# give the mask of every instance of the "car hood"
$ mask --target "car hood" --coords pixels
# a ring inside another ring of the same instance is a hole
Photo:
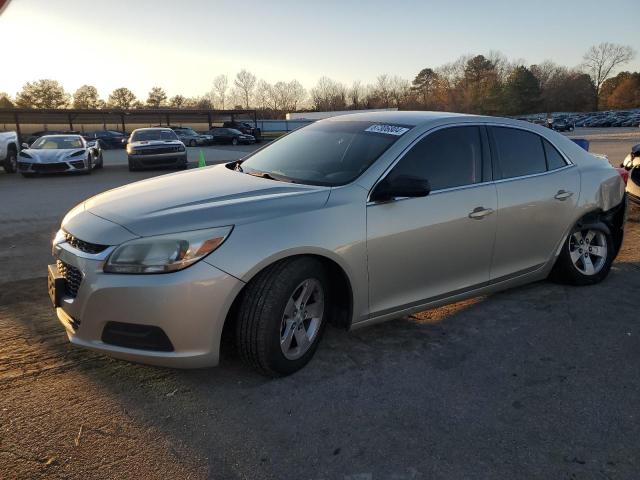
[[[312,186],[281,182],[257,177],[228,169],[224,164],[210,167],[194,169],[184,172],[161,176],[127,185],[95,196],[85,202],[83,210],[120,225],[136,235],[146,236],[246,223],[322,208],[328,199],[330,187]],[[99,243],[96,239],[84,239]]]
[[[85,157],[81,155],[69,158],[73,153],[80,151],[84,152],[86,150],[82,148],[80,149],[26,149],[22,151],[26,153],[32,158],[30,159],[24,159],[32,163],[55,163],[81,160]]]

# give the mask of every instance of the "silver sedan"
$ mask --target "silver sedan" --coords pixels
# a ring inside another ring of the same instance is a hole
[[[358,328],[425,309],[551,277],[555,281],[577,285],[595,284],[606,277],[622,241],[626,203],[624,182],[616,170],[552,130],[509,119],[429,112],[386,112],[342,116],[320,121],[292,133],[238,162],[149,179],[100,194],[78,205],[66,215],[52,246],[57,263],[49,266],[49,294],[71,343],[129,360],[181,368],[217,365],[223,328],[235,333],[238,350],[246,362],[267,375],[287,375],[301,368],[312,358],[328,321],[346,329]]]

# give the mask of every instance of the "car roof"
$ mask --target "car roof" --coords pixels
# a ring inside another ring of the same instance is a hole
[[[39,138],[45,138],[45,137],[49,138],[54,137],[74,137],[83,138],[82,135],[76,134],[53,134],[49,135],[44,135]]]
[[[158,130],[169,131],[173,131],[171,128],[167,127],[146,127],[142,128],[138,128],[133,131],[141,131]]]
[[[448,112],[416,111],[379,111],[377,112],[366,112],[342,115],[331,117],[325,120],[332,121],[357,121],[380,122],[415,126],[427,124],[434,121],[450,118],[461,118],[473,116],[474,115]]]

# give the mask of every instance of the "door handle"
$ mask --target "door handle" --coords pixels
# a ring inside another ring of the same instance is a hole
[[[479,220],[493,213],[494,211],[493,209],[481,207],[476,207],[473,211],[468,214],[469,218]]]
[[[560,189],[557,193],[554,197],[554,198],[558,200],[563,201],[569,198],[573,195],[573,192],[567,191]]]

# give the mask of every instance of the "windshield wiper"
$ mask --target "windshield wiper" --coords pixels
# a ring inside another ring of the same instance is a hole
[[[285,182],[290,183],[296,183],[294,180],[288,177],[263,171],[254,170],[244,172],[244,173],[261,178],[277,181]]]

